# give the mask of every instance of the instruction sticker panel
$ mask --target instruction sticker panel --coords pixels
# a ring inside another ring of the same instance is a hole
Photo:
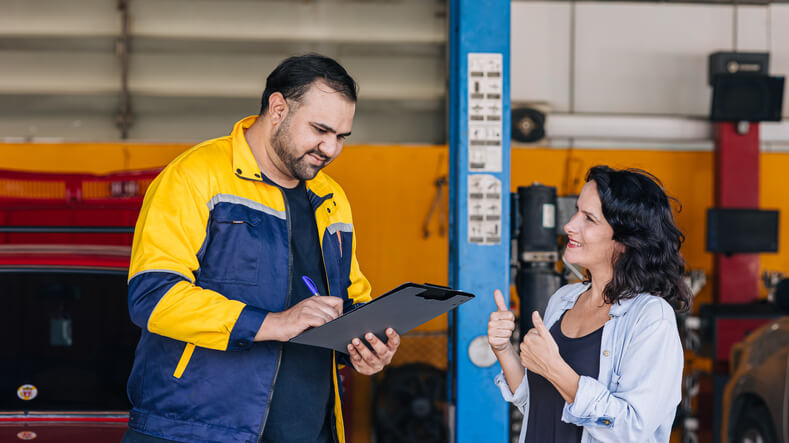
[[[502,190],[501,181],[493,175],[485,174],[474,174],[468,176],[468,239],[469,243],[485,245],[495,245],[501,243],[502,233]]]
[[[480,172],[502,172],[502,118],[503,114],[502,105],[503,83],[503,55],[499,53],[468,53],[468,127],[469,133],[468,144],[469,171]]]

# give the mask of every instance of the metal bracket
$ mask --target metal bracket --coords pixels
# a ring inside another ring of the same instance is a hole
[[[558,251],[526,251],[521,254],[521,261],[526,262],[554,262],[558,261],[559,257]]]
[[[120,98],[120,108],[115,120],[116,125],[120,130],[122,139],[127,139],[132,120],[129,88],[128,85],[129,61],[130,43],[130,25],[129,0],[118,0],[117,8],[121,15],[121,34],[119,38],[116,42],[116,53],[120,62],[120,79],[121,83]]]
[[[441,176],[433,182],[436,189],[436,192],[430,208],[423,225],[423,238],[429,238],[430,234],[429,224],[436,213],[440,205],[444,187],[448,184],[448,180],[447,176]],[[443,236],[446,230],[443,218],[439,218],[439,236]]]

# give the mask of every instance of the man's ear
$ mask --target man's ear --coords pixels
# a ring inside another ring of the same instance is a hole
[[[269,118],[273,124],[278,125],[285,119],[289,110],[288,104],[282,93],[276,92],[270,95],[268,109]]]

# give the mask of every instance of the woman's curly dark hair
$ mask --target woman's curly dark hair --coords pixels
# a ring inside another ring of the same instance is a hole
[[[596,183],[604,217],[613,229],[613,239],[624,247],[613,259],[613,277],[603,290],[603,297],[609,303],[633,297],[640,293],[648,293],[665,298],[677,311],[685,312],[690,309],[692,298],[691,291],[683,279],[685,263],[679,251],[685,237],[675,225],[670,200],[678,201],[667,196],[659,179],[646,171],[635,169],[618,170],[605,166],[594,166],[587,173],[586,182],[592,181]]]

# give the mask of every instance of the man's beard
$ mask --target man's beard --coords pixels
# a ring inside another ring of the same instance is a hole
[[[321,153],[317,148],[309,151],[298,157],[296,157],[292,151],[293,145],[290,134],[290,116],[289,114],[277,129],[271,139],[271,145],[284,166],[288,169],[292,176],[300,180],[310,180],[314,178],[320,170],[328,164],[330,160]],[[309,163],[306,156],[312,154],[324,160],[320,166],[315,166]]]

